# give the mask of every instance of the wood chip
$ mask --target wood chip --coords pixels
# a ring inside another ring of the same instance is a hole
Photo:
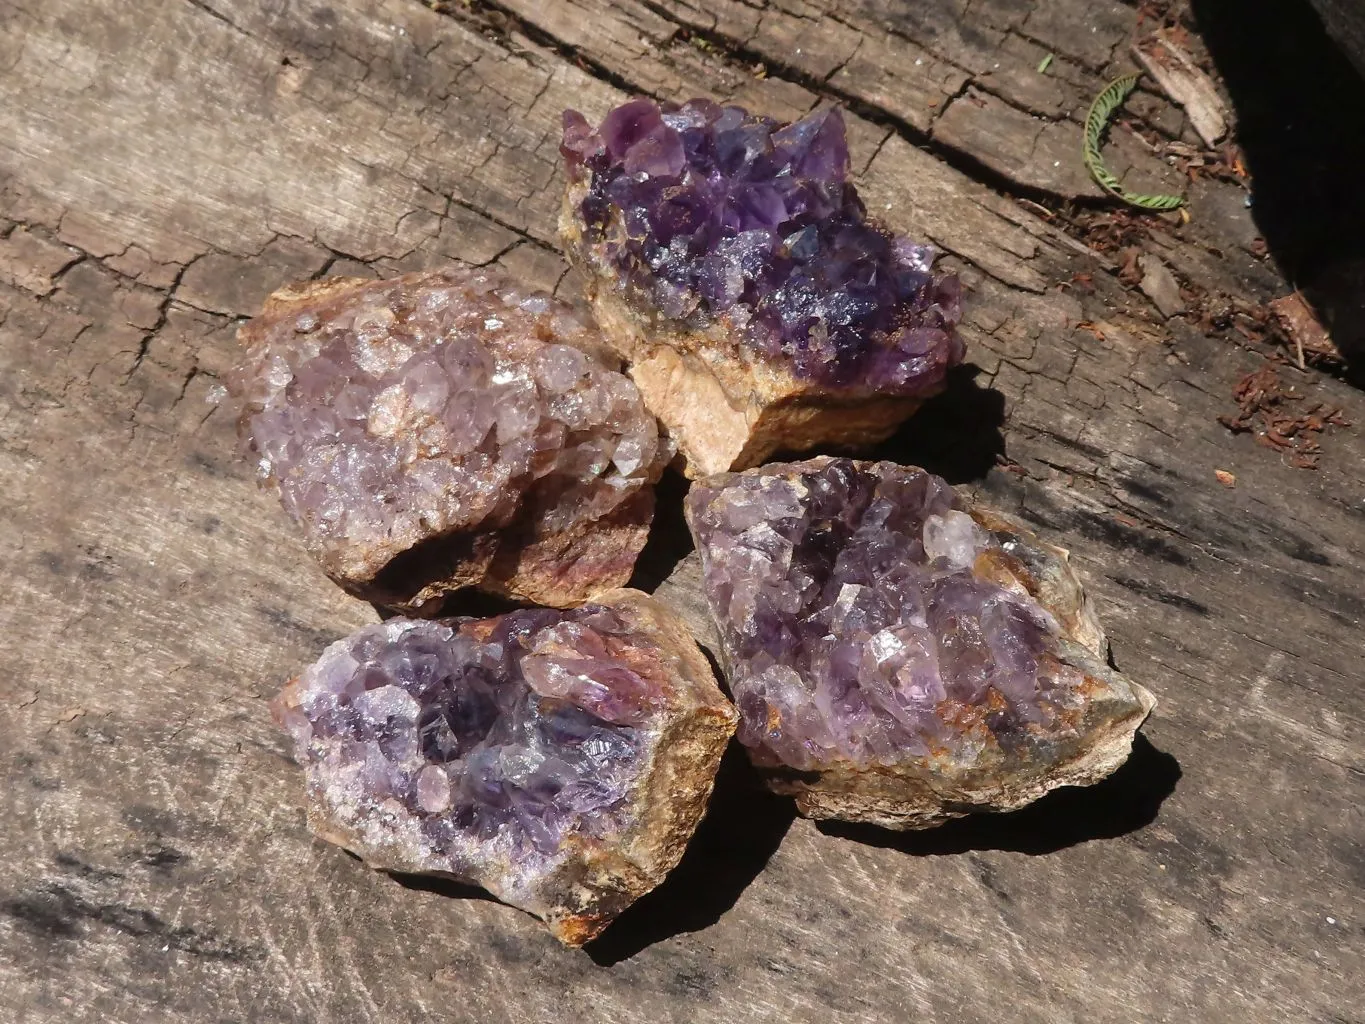
[[[1157,257],[1151,254],[1145,254],[1138,260],[1143,274],[1139,284],[1140,290],[1151,300],[1163,317],[1168,318],[1185,311],[1187,305],[1181,295],[1179,284],[1168,266]]]
[[[1276,322],[1286,336],[1300,368],[1305,369],[1308,357],[1318,361],[1343,362],[1343,357],[1318,317],[1300,293],[1296,291],[1267,304]]]
[[[1185,110],[1194,129],[1207,146],[1212,147],[1228,133],[1228,110],[1212,81],[1196,64],[1191,56],[1161,31],[1132,48],[1135,56],[1171,99]]]

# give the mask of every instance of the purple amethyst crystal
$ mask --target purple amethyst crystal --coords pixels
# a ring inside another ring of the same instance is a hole
[[[722,654],[741,719],[739,737],[779,790],[796,793],[802,812],[903,828],[927,825],[973,809],[1013,809],[1060,785],[1096,782],[1122,763],[1153,698],[1106,666],[1104,640],[1062,551],[1047,546],[993,512],[967,506],[943,480],[917,468],[844,459],[820,458],[713,477],[695,484],[687,500],[686,515],[701,554],[705,591],[722,639]]]
[[[505,901],[543,918],[558,937],[574,946],[589,940],[635,899],[656,885],[677,861],[704,809],[723,748],[735,727],[735,713],[717,688],[706,660],[674,616],[642,593],[620,589],[576,610],[521,610],[492,620],[387,620],[331,645],[275,702],[276,717],[293,737],[296,759],[305,767],[311,828],[380,868],[445,875],[483,886]]]
[[[596,330],[550,296],[527,291],[483,270],[449,270],[379,282],[341,279],[281,291],[241,334],[246,356],[228,383],[243,407],[239,425],[244,451],[303,533],[306,545],[333,578],[358,595],[412,611],[460,586],[476,585],[544,604],[570,605],[627,580],[653,514],[652,484],[672,453],[632,382],[620,372]]]
[[[796,377],[832,388],[920,398],[941,388],[946,368],[962,360],[963,348],[953,329],[959,318],[959,286],[955,276],[933,272],[934,249],[892,236],[869,219],[854,187],[848,183],[849,158],[842,117],[837,108],[822,108],[791,124],[699,99],[678,106],[638,98],[610,111],[596,132],[576,110],[565,111],[562,147],[570,178],[570,239],[595,273],[609,278],[635,310],[696,330],[721,321],[753,358],[775,363]]]

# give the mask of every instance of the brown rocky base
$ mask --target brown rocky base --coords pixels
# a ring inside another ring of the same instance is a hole
[[[772,790],[795,797],[797,810],[806,817],[873,824],[893,830],[924,829],[975,812],[1005,812],[1020,809],[1059,787],[1092,785],[1108,777],[1128,759],[1135,734],[1156,703],[1148,690],[1122,678],[1086,653],[1070,645],[1066,656],[1070,664],[1086,667],[1091,688],[1085,713],[1074,721],[1076,735],[1062,739],[1041,738],[1024,754],[994,750],[970,768],[959,767],[949,759],[928,758],[868,767],[835,762],[815,772],[800,773],[779,767],[759,767]]]

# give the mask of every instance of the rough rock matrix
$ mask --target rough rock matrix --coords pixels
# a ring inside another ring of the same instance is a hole
[[[653,599],[633,590],[615,590],[576,610],[521,610],[495,619],[436,621],[395,618],[363,629],[329,647],[318,661],[284,689],[273,709],[291,736],[307,779],[309,825],[318,836],[349,849],[377,868],[442,875],[483,886],[503,901],[541,917],[562,942],[577,946],[591,939],[630,903],[657,885],[677,862],[704,811],[723,749],[735,728],[735,712],[716,686],[709,664],[679,621]]]
[[[879,462],[819,458],[709,478],[693,486],[685,511],[702,558],[705,591],[722,639],[722,655],[741,718],[739,737],[776,790],[795,794],[802,813],[902,828],[920,828],[972,810],[1014,810],[1060,785],[1094,783],[1126,760],[1135,732],[1155,703],[1150,693],[1107,667],[1105,640],[1063,552],[986,509],[968,507],[943,480],[920,469]]]
[[[954,330],[960,315],[958,279],[934,270],[935,250],[892,235],[870,220],[848,176],[849,160],[842,115],[827,107],[789,125],[700,99],[676,107],[639,98],[612,110],[595,131],[577,111],[565,111],[562,146],[569,182],[559,226],[570,256],[586,274],[589,298],[605,334],[627,360],[649,406],[676,437],[692,476],[753,465],[780,448],[794,451],[823,443],[858,444],[884,439],[924,398],[941,390],[947,369],[962,360],[963,347]]]
[[[472,585],[542,604],[567,607],[627,581],[653,515],[653,486],[673,451],[599,334],[564,304],[481,270],[447,270],[382,281],[335,279],[284,289],[271,297],[262,315],[241,330],[245,358],[229,380],[229,390],[242,406],[238,433],[263,485],[275,485],[286,513],[301,527],[306,546],[333,579],[357,596],[418,613],[448,591]]]

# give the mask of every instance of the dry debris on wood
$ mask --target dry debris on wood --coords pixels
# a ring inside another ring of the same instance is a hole
[[[1340,366],[1344,361],[1341,353],[1315,312],[1300,293],[1296,291],[1266,304],[1286,339],[1286,346],[1294,356],[1298,366],[1303,369],[1310,363],[1332,367]]]
[[[1159,258],[1152,254],[1145,254],[1138,261],[1141,273],[1138,284],[1140,289],[1155,305],[1162,317],[1169,318],[1185,311],[1187,307],[1180,284],[1169,267]]]
[[[1219,422],[1235,433],[1250,432],[1258,443],[1280,452],[1288,464],[1297,468],[1317,469],[1321,450],[1317,438],[1330,426],[1349,426],[1340,409],[1329,408],[1320,403],[1303,410],[1289,404],[1303,401],[1303,396],[1294,393],[1294,385],[1285,388],[1274,362],[1267,360],[1261,368],[1243,377],[1234,388],[1233,395],[1238,404],[1237,415],[1219,415]]]
[[[1141,241],[1151,237],[1151,223],[1156,219],[1150,214],[1122,208],[1096,212],[1082,211],[1075,214],[1069,222],[1074,234],[1089,247],[1104,255],[1111,255],[1131,248],[1140,252]],[[1125,259],[1130,254],[1124,253]],[[1136,253],[1131,258],[1136,259]]]
[[[1228,132],[1228,109],[1209,76],[1200,69],[1191,55],[1165,32],[1159,31],[1133,47],[1134,56],[1173,101],[1184,109],[1195,131],[1208,147],[1213,148]]]

